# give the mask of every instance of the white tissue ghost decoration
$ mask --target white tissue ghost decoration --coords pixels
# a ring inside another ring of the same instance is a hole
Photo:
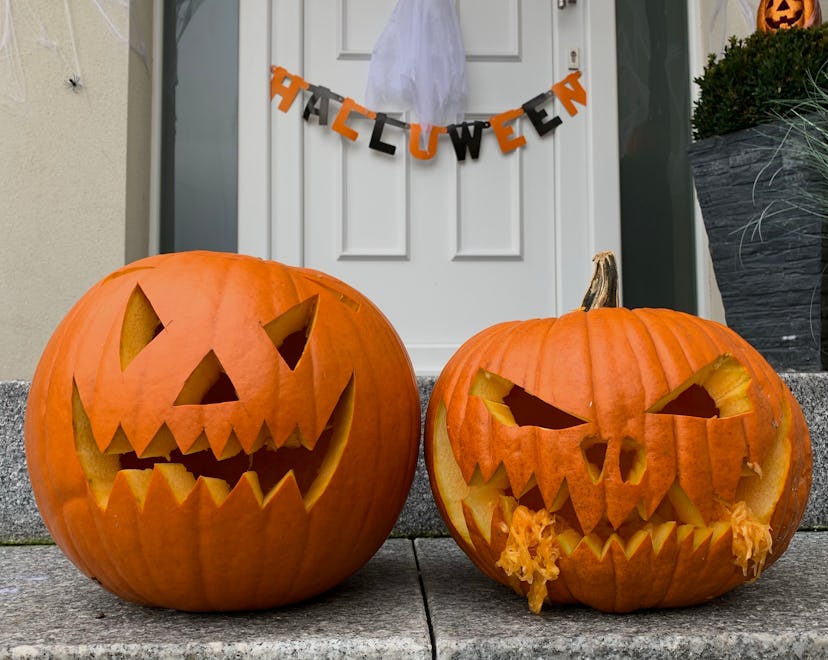
[[[370,108],[384,107],[390,111],[411,111],[413,121],[422,125],[424,138],[428,136],[431,126],[441,126],[462,121],[468,89],[462,33],[453,0],[398,0],[388,22],[373,48],[365,101]]]

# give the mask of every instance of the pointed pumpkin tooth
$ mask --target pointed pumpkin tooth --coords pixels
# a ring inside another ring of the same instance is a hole
[[[138,504],[139,508],[143,509],[153,473],[153,469],[129,469],[119,471],[117,479],[123,479],[129,487]]]
[[[604,543],[602,547],[600,556],[602,559],[606,556],[610,549],[613,544],[617,546],[622,552],[625,552],[626,545],[624,540],[616,533],[612,533],[607,539]]]
[[[529,491],[538,486],[537,480],[534,473],[532,473],[523,487],[519,490],[520,494],[518,498],[522,497],[528,493]],[[513,490],[513,492],[519,492],[514,490]]]
[[[195,440],[189,447],[182,447],[182,453],[186,455],[208,450],[210,449],[209,441],[205,433],[202,431]]]
[[[153,467],[153,476],[158,475],[165,481],[176,500],[180,504],[184,501],[195,486],[195,477],[186,469],[184,465],[176,463],[156,463]]]
[[[604,544],[596,533],[591,533],[581,539],[581,543],[591,550],[597,559],[603,559],[603,554]]]
[[[713,528],[709,527],[703,527],[694,529],[693,540],[693,551],[697,550],[700,546],[706,542],[709,542],[713,534]]]
[[[655,525],[650,532],[652,539],[653,548],[656,555],[659,554],[670,536],[674,533],[677,527],[677,523],[674,521],[670,521]]]
[[[245,445],[249,443],[242,443],[243,451],[248,454],[253,454],[264,447],[266,442],[267,435],[263,433],[261,429],[260,430],[253,440],[249,447]],[[249,435],[244,437],[250,437]]]
[[[577,546],[581,541],[583,537],[574,529],[568,529],[557,536],[557,542],[563,553],[567,556],[571,556]]]
[[[652,516],[652,511],[648,516],[646,505],[642,499],[636,505],[635,509],[642,520],[649,520]]]
[[[237,455],[243,451],[243,449],[235,433],[231,431],[225,444],[218,453],[214,452],[218,460],[225,460]]]
[[[295,499],[298,495],[298,500],[303,502],[301,492],[297,483],[294,471],[291,469],[284,475],[276,485],[272,487],[268,493],[264,496],[263,503],[263,507],[268,507],[274,501],[286,497]]]
[[[140,454],[140,458],[164,457],[169,458],[171,452],[177,448],[176,440],[166,423],[162,425],[149,443]]]
[[[224,480],[219,478],[203,476],[198,477],[196,484],[196,488],[200,488],[208,493],[217,507],[221,505],[226,499],[230,492],[229,484]]]
[[[706,523],[700,511],[681,487],[677,480],[668,491],[667,496],[675,511],[678,521],[698,527],[705,527]]]
[[[711,539],[711,544],[718,542],[731,528],[731,523],[728,521],[715,521],[711,526],[713,533]]]
[[[568,484],[566,478],[564,478],[561,483],[559,490],[552,502],[547,508],[552,512],[558,511],[563,508],[570,498],[570,494]]]
[[[233,490],[236,491],[237,489],[242,490],[244,489],[249,490],[261,506],[264,501],[264,496],[262,491],[258,475],[255,471],[249,470],[244,473],[235,486]]]
[[[107,454],[123,454],[132,452],[134,450],[121,425],[119,425],[110,443],[104,453]]]
[[[651,534],[651,530],[646,530],[642,529],[635,532],[626,542],[624,546],[624,553],[628,560],[633,556],[647,539],[652,539]]]
[[[687,538],[693,534],[696,528],[692,525],[688,524],[679,524],[677,532],[677,540],[679,544],[682,544]]]
[[[480,489],[472,492],[466,499],[462,500],[464,508],[470,512],[474,522],[487,544],[491,544],[491,527],[495,509],[499,501],[499,497],[496,492]]]
[[[470,489],[482,489],[495,490],[501,492],[505,491],[509,486],[509,480],[504,465],[501,463],[493,474],[487,479],[485,479],[479,467],[476,467],[469,484]]]
[[[501,464],[499,468],[489,480],[485,481],[480,471],[476,469],[469,484],[468,495],[462,499],[462,504],[471,514],[475,524],[487,543],[491,543],[491,527],[495,509],[503,496],[503,492],[509,485],[508,478],[505,467]],[[514,497],[510,497],[515,506],[518,504]]]
[[[308,443],[305,439],[298,425],[297,425],[289,435],[284,440],[280,445],[276,445],[271,437],[268,445],[274,449],[278,449],[283,447],[288,448],[296,448],[303,447],[308,448]]]

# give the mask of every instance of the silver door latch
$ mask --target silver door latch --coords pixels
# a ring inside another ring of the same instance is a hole
[[[568,4],[576,4],[576,0],[557,0],[557,4],[558,8],[562,10],[566,8]]]

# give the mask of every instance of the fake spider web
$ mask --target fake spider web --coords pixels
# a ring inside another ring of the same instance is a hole
[[[73,17],[73,13],[83,6],[79,3],[63,0],[62,14],[55,11],[55,0],[0,0],[0,101],[15,104],[23,104],[27,98],[27,84],[24,64],[30,57],[41,56],[49,57],[54,63],[56,81],[77,91],[83,84],[83,74],[79,57]],[[129,32],[129,0],[85,0],[88,4],[99,16],[105,30],[121,43],[128,44],[147,64],[146,42],[130,43]],[[46,19],[44,9],[48,6],[50,10]]]

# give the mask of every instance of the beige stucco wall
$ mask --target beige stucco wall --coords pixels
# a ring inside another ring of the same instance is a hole
[[[149,143],[152,31],[152,0],[133,0],[130,16],[113,14],[109,17],[122,37],[108,25],[94,2],[70,0],[68,19],[62,2],[45,0],[11,4],[16,53],[7,48],[22,71],[25,88],[13,85],[8,63],[0,67],[0,380],[30,379],[39,356],[54,327],[77,299],[92,284],[125,262],[147,253],[149,150],[135,146]],[[74,68],[75,51],[84,86],[75,92],[66,84]],[[111,11],[117,11],[117,3],[100,3]],[[5,23],[0,15],[0,35]]]

